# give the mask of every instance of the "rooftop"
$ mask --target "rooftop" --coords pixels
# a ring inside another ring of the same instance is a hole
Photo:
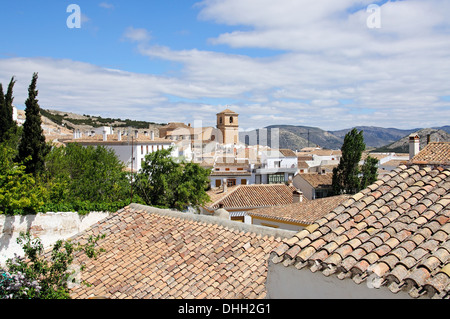
[[[248,214],[253,217],[262,217],[287,222],[291,222],[306,225],[310,225],[327,214],[341,203],[351,197],[347,195],[338,195],[340,196],[335,196],[312,200],[304,200],[300,203],[296,203],[280,206],[257,209],[250,211]]]
[[[212,201],[207,208],[209,210],[214,210],[218,209],[220,204],[223,204],[225,209],[247,209],[283,205],[293,203],[293,192],[297,189],[293,186],[288,186],[284,184],[256,184],[252,185],[240,185],[231,187],[225,192],[221,189],[216,189],[208,191],[208,194]]]
[[[81,273],[82,279],[90,286],[80,285],[72,290],[71,297],[77,299],[85,299],[95,297],[104,297],[114,299],[132,298],[137,299],[205,299],[235,299],[242,298],[257,299],[266,297],[265,283],[267,274],[267,259],[271,250],[281,243],[282,238],[292,236],[293,232],[275,230],[263,227],[239,223],[207,216],[180,213],[133,204],[112,215],[73,239],[82,242],[92,235],[107,234],[98,244],[107,250],[95,260],[88,259],[83,255],[76,258],[75,263],[85,262],[87,268]]]
[[[394,293],[405,291],[412,297],[428,296],[434,298],[450,298],[450,292],[450,169],[401,165],[372,185],[348,199],[332,211],[277,247],[271,254],[272,262],[301,269],[308,269],[313,272],[321,272],[326,276],[336,276],[340,279],[350,278],[356,283],[369,282],[376,287],[386,287]]]
[[[316,173],[306,173],[302,174],[297,175],[307,182],[313,187],[315,188],[322,187],[328,187],[332,185],[332,178],[333,174],[331,173],[320,173],[322,174]]]
[[[411,161],[412,164],[416,164],[420,165],[424,164],[435,165],[443,165],[447,166],[450,165],[450,142],[431,142],[422,149]]]

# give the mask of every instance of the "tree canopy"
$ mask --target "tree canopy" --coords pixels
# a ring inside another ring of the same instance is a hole
[[[345,135],[343,146],[341,147],[342,155],[340,162],[337,167],[333,169],[332,189],[335,195],[346,193],[347,194],[354,194],[371,184],[377,179],[377,168],[378,160],[369,156],[366,160],[361,171],[359,164],[366,146],[364,142],[363,131],[359,131],[355,128]]]
[[[146,204],[160,207],[173,208],[180,210],[184,210],[189,206],[197,206],[205,203],[210,199],[206,192],[209,182],[210,171],[194,163],[186,162],[178,163],[170,156],[171,150],[164,149],[148,154],[146,157],[141,170],[137,175],[134,185],[134,189],[145,202]]]

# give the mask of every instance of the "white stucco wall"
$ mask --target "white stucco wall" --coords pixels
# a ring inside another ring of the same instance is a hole
[[[58,240],[65,240],[81,232],[105,218],[109,216],[109,213],[93,212],[85,216],[81,216],[77,213],[51,213],[22,216],[10,216],[0,215],[0,265],[4,265],[7,259],[14,257],[14,254],[23,255],[23,251],[16,241],[21,232],[30,232],[31,235],[40,238],[45,248],[49,248]]]
[[[255,225],[278,228],[283,229],[295,231],[297,232],[302,230],[305,227],[299,225],[295,225],[282,222],[283,221],[278,221],[261,219],[255,216],[250,217],[252,218],[251,223]]]
[[[321,272],[312,272],[307,268],[299,270],[292,266],[286,267],[281,264],[275,264],[269,261],[267,283],[266,281],[267,295],[267,299],[410,299],[409,295],[405,292],[393,293],[385,287],[375,288],[370,286],[371,281],[367,280],[359,285],[349,278],[341,280],[334,275],[326,276]]]

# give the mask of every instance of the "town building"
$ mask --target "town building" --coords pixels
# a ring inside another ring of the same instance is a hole
[[[296,174],[293,180],[293,185],[302,192],[307,199],[312,200],[327,197],[332,195],[332,181],[333,173],[306,173],[304,174]]]
[[[172,148],[171,156],[176,157],[180,156],[179,150],[175,146],[177,145],[172,141],[156,137],[152,134],[139,134],[139,130],[134,130],[134,132],[119,128],[115,130],[115,135],[108,134],[108,130],[103,130],[103,135],[93,134],[90,136],[83,136],[79,131],[75,131],[72,139],[61,140],[64,144],[73,143],[77,143],[83,146],[103,146],[114,151],[117,156],[125,165],[127,169],[133,172],[136,172],[140,170],[145,159],[145,156],[151,153],[159,150]]]
[[[240,185],[229,187],[225,183],[225,187],[213,189],[207,192],[211,200],[211,202],[201,208],[201,214],[209,215],[213,215],[217,209],[222,208],[229,212],[231,220],[238,221],[251,224],[251,219],[248,214],[249,211],[256,209],[265,207],[280,206],[292,203],[301,200],[296,194],[298,190],[291,185],[282,184],[262,185],[255,184],[253,185]]]
[[[212,170],[210,177],[211,185],[212,188],[218,188],[223,187],[223,185],[230,187],[238,185],[245,185],[254,184],[254,178],[252,172],[252,165],[248,161],[244,159],[240,160],[233,157],[219,157],[214,164]]]
[[[292,150],[282,149],[273,149],[260,152],[260,164],[254,166],[255,184],[269,184],[286,183],[293,179],[298,169],[298,160],[296,154]]]
[[[227,109],[217,114],[217,129],[219,129],[222,135],[219,143],[226,144],[239,144],[239,131],[238,133],[239,125],[238,120],[239,114],[229,109]]]

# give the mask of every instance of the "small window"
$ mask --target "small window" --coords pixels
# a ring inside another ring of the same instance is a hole
[[[233,123],[233,117],[231,115],[230,119],[230,123]]]

